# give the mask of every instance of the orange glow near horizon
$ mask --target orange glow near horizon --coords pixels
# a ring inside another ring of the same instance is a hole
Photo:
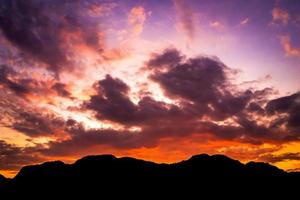
[[[111,154],[117,157],[133,157],[135,158],[158,163],[165,163],[169,164],[178,162],[189,159],[193,155],[201,154],[203,153],[211,155],[216,154],[224,154],[243,163],[246,163],[250,161],[254,161],[261,162],[260,156],[262,157],[270,152],[274,155],[279,155],[288,152],[298,152],[300,143],[294,143],[281,148],[276,144],[263,144],[259,146],[255,145],[243,144],[237,141],[221,141],[210,138],[209,133],[208,135],[199,136],[195,135],[189,138],[169,138],[161,139],[156,147],[144,147],[128,150],[118,150],[106,145],[101,145],[88,148],[78,152],[73,152],[73,156],[64,156],[44,157],[45,160],[50,161],[60,160],[70,164],[87,155],[106,154]],[[286,160],[286,161],[271,164],[285,170],[298,170],[300,166],[297,161]],[[18,170],[0,170],[0,174],[12,178],[18,173]]]

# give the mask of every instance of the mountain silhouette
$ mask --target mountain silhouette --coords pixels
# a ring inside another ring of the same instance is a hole
[[[128,192],[138,191],[152,194],[155,192],[164,192],[169,191],[173,193],[177,191],[182,191],[190,193],[194,191],[201,191],[202,194],[209,191],[213,188],[215,191],[235,189],[247,190],[250,188],[254,191],[264,191],[266,187],[279,188],[282,190],[289,185],[290,190],[294,185],[292,184],[300,181],[300,173],[294,172],[286,172],[274,166],[260,162],[251,162],[244,164],[223,155],[213,155],[201,154],[193,156],[189,159],[177,163],[169,164],[160,164],[128,157],[118,158],[112,155],[98,155],[88,156],[78,160],[72,164],[66,164],[60,161],[46,162],[42,164],[23,167],[15,177],[10,180],[0,175],[0,194],[13,196],[22,195],[44,194],[53,195],[57,194],[64,195],[88,194],[93,195],[109,195],[112,197],[121,193],[128,194]],[[113,189],[116,192],[109,192]]]
[[[0,173],[0,187],[5,184],[10,180],[8,179],[2,175]]]

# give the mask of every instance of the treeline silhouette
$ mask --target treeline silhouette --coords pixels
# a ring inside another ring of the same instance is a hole
[[[202,194],[214,191],[226,190],[233,193],[238,190],[251,192],[266,192],[268,188],[272,188],[273,194],[278,189],[289,188],[291,191],[295,184],[300,181],[300,173],[294,172],[286,172],[274,166],[265,163],[255,162],[251,162],[244,164],[223,155],[211,155],[202,154],[196,155],[187,160],[172,164],[160,164],[127,157],[117,158],[112,155],[102,155],[88,156],[81,159],[72,164],[66,164],[60,161],[46,162],[40,165],[24,166],[14,178],[10,179],[0,176],[0,194],[4,196],[8,195],[12,197],[22,195],[68,195],[86,194],[93,195],[109,195],[111,196],[123,194],[132,195],[138,192],[142,192],[149,195],[159,192],[167,192],[171,194],[178,192],[194,193],[199,191]]]

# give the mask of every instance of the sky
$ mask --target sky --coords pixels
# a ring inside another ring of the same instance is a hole
[[[117,156],[128,156],[157,162],[171,163],[186,159],[195,154],[224,154],[242,162],[254,161],[270,163],[286,170],[300,170],[300,2],[296,0],[226,0],[121,0],[0,0],[0,173],[11,178],[24,166],[52,160],[60,160],[70,163],[83,156],[93,154],[113,154]]]

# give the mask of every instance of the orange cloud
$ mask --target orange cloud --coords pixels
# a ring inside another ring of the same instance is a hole
[[[292,57],[300,57],[300,49],[298,48],[293,47],[291,43],[291,40],[289,35],[282,35],[284,36],[280,36],[280,38],[281,44],[284,50],[285,54],[285,56]]]

